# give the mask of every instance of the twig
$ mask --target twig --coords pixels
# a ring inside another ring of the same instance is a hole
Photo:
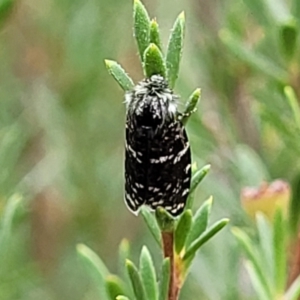
[[[170,278],[169,285],[168,300],[177,300],[178,298],[180,288],[179,287],[179,282],[177,277],[176,266],[174,260],[174,231],[168,232],[170,231],[163,231],[162,234],[163,246],[164,256],[165,258],[169,257],[170,259]]]

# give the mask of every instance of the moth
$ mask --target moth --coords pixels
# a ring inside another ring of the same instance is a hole
[[[142,205],[146,205],[154,210],[159,206],[164,207],[171,215],[176,216],[183,212],[190,189],[191,175],[191,154],[189,141],[183,124],[181,120],[182,116],[177,110],[177,106],[178,98],[168,86],[167,82],[161,75],[154,75],[141,81],[129,92],[125,94],[126,112],[125,164],[125,201],[128,207],[133,213],[137,214]]]

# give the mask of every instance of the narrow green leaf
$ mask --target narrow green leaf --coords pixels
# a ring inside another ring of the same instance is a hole
[[[182,54],[184,36],[185,24],[185,16],[183,11],[175,21],[170,38],[169,39],[167,50],[166,58],[167,76],[170,88],[173,88],[178,77],[179,67]]]
[[[151,43],[147,48],[144,53],[144,66],[143,64],[145,76],[149,78],[153,75],[160,75],[165,78],[166,76],[166,69],[164,59],[162,54],[158,47],[155,44]]]
[[[132,80],[124,70],[117,62],[110,60],[105,60],[105,64],[108,71],[114,78],[120,86],[124,91],[128,91],[132,89],[134,86],[134,84]]]
[[[8,240],[11,234],[11,231],[14,217],[17,209],[22,199],[20,195],[16,194],[14,194],[9,198],[5,207],[3,216],[2,217],[0,236],[0,243],[1,247],[2,247],[8,243]]]
[[[299,102],[295,93],[292,87],[288,86],[287,85],[284,89],[284,93],[292,110],[294,117],[295,123],[296,123],[298,128],[300,129],[300,111]]]
[[[276,275],[275,281],[277,292],[280,294],[284,292],[286,280],[286,233],[287,235],[286,229],[286,225],[283,218],[282,211],[278,208],[276,211],[274,219],[274,230],[273,243],[274,249],[275,277]]]
[[[269,299],[271,299],[272,295],[270,286],[263,270],[262,266],[260,262],[260,257],[253,245],[252,241],[251,240],[246,233],[239,229],[235,227],[236,228],[232,228],[232,232],[235,237],[253,265],[254,269],[257,274],[257,276],[264,289],[266,294],[268,295]]]
[[[139,52],[141,60],[142,62],[144,59],[144,53],[146,49],[149,45],[150,23],[150,19],[147,11],[143,4],[138,0],[134,0],[134,11],[133,15],[134,21],[134,35],[137,42]]]
[[[192,243],[197,239],[198,239],[203,232],[207,229],[209,215],[211,210],[213,199],[211,196],[209,199],[205,201],[197,211],[194,216],[193,219],[193,223],[186,240],[186,248],[189,248]]]
[[[0,25],[1,27],[4,21],[5,21],[12,11],[14,4],[18,1],[12,0],[2,0],[0,3]]]
[[[122,295],[120,295],[116,297],[116,300],[129,300],[131,299],[127,297]]]
[[[292,6],[291,11],[295,18],[299,21],[300,19],[300,1],[298,0],[292,0]]]
[[[145,290],[142,281],[141,277],[135,265],[130,260],[126,260],[126,265],[129,276],[131,280],[131,282],[136,298],[140,300],[147,300]]]
[[[120,244],[119,247],[119,251],[118,270],[121,278],[123,278],[126,284],[126,292],[123,294],[128,295],[129,298],[133,299],[134,297],[134,293],[131,287],[130,280],[127,270],[126,265],[126,260],[129,256],[130,252],[130,245],[127,239],[123,239]]]
[[[285,300],[295,300],[299,299],[300,295],[300,276],[298,276],[293,282],[286,292],[283,298]]]
[[[256,269],[254,266],[252,261],[246,260],[245,262],[245,266],[247,270],[254,289],[256,291],[258,298],[258,300],[273,300],[273,298],[270,298],[267,293],[263,284],[261,281]]]
[[[126,293],[126,288],[124,283],[118,276],[114,275],[110,275],[106,277],[105,281],[107,293],[109,296],[111,300],[115,300],[118,295],[125,295]]]
[[[198,170],[193,174],[191,182],[190,195],[194,192],[196,188],[204,178],[207,174],[209,171],[211,167],[211,165],[206,165],[199,170]]]
[[[187,209],[189,210],[185,210],[183,214],[181,215],[175,230],[175,252],[179,254],[183,248],[184,247],[187,236],[189,233],[192,223],[192,214],[191,210]]]
[[[140,260],[140,272],[145,289],[146,295],[148,300],[157,300],[158,298],[158,294],[156,278],[154,264],[149,251],[146,246],[143,246],[141,253]]]
[[[283,24],[280,25],[279,30],[279,34],[281,45],[282,50],[284,55],[290,60],[293,56],[295,52],[297,44],[298,32],[298,30],[296,20],[292,19],[287,22]]]
[[[174,224],[175,224],[174,220],[175,220],[173,216],[168,213],[163,207],[157,207],[155,211],[155,215],[156,219],[161,231],[166,232],[172,232],[174,229]]]
[[[198,249],[209,240],[223,228],[224,228],[229,221],[229,219],[225,218],[224,218],[214,224],[208,229],[197,239],[193,242],[187,250],[183,257],[184,262],[185,261],[187,261],[192,257],[193,257]]]
[[[82,244],[78,244],[76,248],[78,256],[83,263],[86,268],[89,275],[95,281],[99,294],[99,298],[104,300],[108,300],[107,295],[105,289],[105,278],[109,275],[109,271],[108,270],[102,261],[96,253],[86,246]]]
[[[159,28],[158,24],[155,19],[153,20],[151,20],[150,29],[150,43],[152,43],[156,45],[162,53],[162,50],[160,36]]]
[[[159,287],[159,300],[167,300],[169,288],[170,272],[170,260],[169,258],[165,258],[163,261],[162,269]]]
[[[188,100],[185,106],[185,110],[183,114],[182,123],[185,124],[186,124],[188,120],[192,113],[193,113],[197,110],[197,106],[201,96],[201,89],[197,88],[192,94]]]
[[[143,206],[140,211],[144,220],[155,240],[158,243],[159,247],[162,247],[161,234],[160,229],[155,217],[149,210],[146,206]]]
[[[263,213],[257,213],[256,216],[256,221],[258,230],[260,247],[262,254],[263,257],[262,261],[264,265],[264,269],[268,275],[267,276],[272,279],[275,278],[274,273],[274,262],[273,241],[273,235],[272,230],[270,224],[266,218]]]
[[[118,266],[119,274],[124,277],[125,273],[127,276],[127,273],[125,263],[126,259],[129,257],[130,247],[129,243],[127,239],[122,239],[122,240],[119,246],[119,253]]]
[[[221,30],[220,37],[222,41],[236,57],[247,63],[251,67],[256,69],[281,83],[287,82],[289,76],[286,70],[275,64],[275,62],[269,60],[266,56],[262,56],[261,54],[257,53],[251,49],[249,49],[244,45],[235,37],[227,30]]]

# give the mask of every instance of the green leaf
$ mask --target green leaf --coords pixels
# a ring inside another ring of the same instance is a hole
[[[111,300],[115,300],[118,295],[125,295],[126,293],[126,288],[124,283],[118,276],[114,275],[111,275],[107,276],[105,281],[107,293],[109,296]]]
[[[155,211],[155,215],[156,219],[161,231],[164,232],[172,232],[174,229],[174,217],[167,212],[163,207],[157,207]]]
[[[295,93],[292,87],[288,86],[287,85],[284,89],[284,93],[292,110],[294,117],[295,122],[298,128],[300,129],[300,111],[299,102]]]
[[[283,299],[288,300],[295,300],[299,299],[300,293],[300,276],[298,276],[293,282],[286,292],[283,298]]]
[[[145,76],[149,78],[153,75],[160,75],[165,78],[166,76],[166,69],[164,59],[162,54],[158,47],[155,44],[151,43],[147,48],[144,53],[144,66],[143,64]]]
[[[140,56],[142,62],[144,59],[144,53],[146,49],[149,45],[150,23],[150,19],[147,11],[143,4],[138,0],[134,0],[134,11],[133,15],[134,21],[134,35],[136,39]]]
[[[1,249],[3,249],[2,247],[8,243],[8,240],[11,235],[11,231],[14,217],[17,209],[22,199],[20,195],[16,194],[14,194],[9,198],[5,207],[4,213],[2,217],[1,227],[0,236],[0,241]]]
[[[140,300],[147,300],[147,299],[144,286],[143,285],[141,277],[135,265],[130,260],[126,260],[126,265],[129,276],[131,280],[132,285],[136,298]]]
[[[201,96],[201,89],[197,88],[192,94],[188,100],[185,106],[185,110],[183,114],[182,123],[185,124],[186,124],[188,120],[192,113],[193,113],[197,110],[197,106]]]
[[[126,293],[123,293],[133,299],[134,298],[134,294],[132,289],[131,287],[130,280],[126,267],[126,260],[129,256],[130,252],[130,247],[129,243],[127,239],[123,239],[120,244],[119,247],[119,251],[118,270],[120,275],[124,280],[126,284]]]
[[[200,237],[200,236],[207,228],[209,215],[211,210],[213,198],[211,196],[209,199],[205,201],[197,211],[194,216],[193,219],[193,223],[186,240],[186,248],[189,248],[192,243],[193,242]]]
[[[128,91],[132,89],[134,86],[134,84],[132,80],[126,73],[122,67],[116,62],[111,60],[105,60],[105,64],[108,71],[114,78],[120,86],[124,91]]]
[[[155,19],[153,20],[151,20],[150,29],[150,43],[152,43],[156,45],[160,50],[162,52],[161,42],[160,37],[159,27],[158,24]]]
[[[125,262],[128,257],[129,257],[130,247],[129,243],[127,239],[122,239],[122,240],[119,246],[119,258],[118,263],[119,269],[118,267],[119,273],[120,275],[125,277],[125,273],[127,275],[126,267],[125,266]]]
[[[264,214],[263,214],[259,212],[256,215],[256,221],[258,230],[260,247],[263,257],[262,261],[264,264],[264,269],[268,275],[267,274],[268,278],[274,278],[274,262],[273,241],[273,237],[272,230],[269,223]]]
[[[246,233],[239,229],[235,227],[236,228],[232,228],[232,232],[236,238],[242,248],[248,257],[251,262],[252,262],[254,270],[258,279],[258,280],[265,291],[265,293],[271,300],[272,296],[272,295],[270,287],[267,279],[263,270],[264,270],[262,266],[260,261],[260,257],[253,245],[252,241],[251,240]]]
[[[12,11],[13,7],[13,5],[17,2],[14,0],[1,0],[0,3],[0,25],[1,27],[3,23]]]
[[[169,288],[170,274],[170,258],[165,258],[163,261],[162,269],[159,287],[159,300],[167,300]]]
[[[140,258],[140,272],[147,297],[148,300],[154,300],[158,299],[158,294],[156,278],[155,270],[153,261],[149,252],[149,251],[146,246],[143,246]]]
[[[178,17],[175,22],[169,40],[167,50],[166,58],[167,76],[170,88],[173,88],[178,77],[179,67],[182,53],[184,36],[185,24],[185,16],[183,11]]]
[[[211,165],[206,165],[199,170],[198,170],[193,174],[191,182],[190,195],[194,192],[197,187],[207,174],[209,171],[211,167]]]
[[[262,56],[261,54],[257,53],[251,49],[249,49],[244,45],[235,37],[227,30],[221,30],[220,37],[222,41],[236,57],[247,63],[248,65],[264,74],[265,74],[279,82],[284,83],[288,81],[288,74],[286,70],[275,64],[275,62],[269,60],[266,56]]]
[[[283,218],[282,211],[279,209],[277,209],[275,214],[274,221],[274,230],[273,243],[274,249],[275,277],[275,283],[277,291],[279,294],[284,292],[286,280],[286,240],[285,238],[287,233],[286,230],[286,225]]]
[[[183,257],[183,261],[189,261],[191,257],[193,257],[198,249],[209,240],[223,228],[224,228],[229,221],[229,219],[225,218],[224,218],[214,224],[208,229],[197,239],[193,242],[187,250]]]
[[[150,209],[145,206],[143,206],[140,211],[140,214],[141,212],[143,218],[155,240],[158,244],[160,248],[162,247],[162,243],[160,229],[155,217],[154,216],[149,210]]]
[[[86,268],[88,273],[95,282],[98,289],[99,294],[99,298],[104,300],[108,299],[104,288],[105,286],[105,278],[109,275],[109,271],[108,270],[98,255],[89,248],[83,244],[78,244],[76,248],[77,252],[78,255],[81,260]]]
[[[131,299],[127,297],[122,295],[120,295],[116,297],[116,300],[129,300]]]
[[[183,248],[184,247],[187,236],[189,233],[192,223],[192,214],[191,210],[187,209],[189,210],[185,210],[183,214],[181,215],[175,230],[175,252],[179,254]]]
[[[298,19],[299,22],[300,18],[300,4],[299,0],[292,0],[292,6],[291,11],[296,19]]]
[[[271,300],[273,299],[269,297],[268,294],[265,289],[263,284],[260,279],[252,261],[246,260],[245,262],[245,266],[247,270],[254,289],[256,291],[259,300]]]
[[[293,56],[295,52],[297,44],[298,32],[298,30],[296,20],[292,19],[287,22],[283,24],[280,25],[279,30],[279,34],[281,45],[282,50],[284,55],[290,60]]]

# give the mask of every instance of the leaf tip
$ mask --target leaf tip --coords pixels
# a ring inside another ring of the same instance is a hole
[[[207,164],[207,165],[203,167],[203,169],[206,173],[206,174],[210,171],[211,167],[211,164]]]
[[[83,244],[81,243],[80,243],[76,245],[76,251],[79,253],[84,253],[87,247]]]
[[[208,206],[212,206],[213,200],[213,196],[210,196],[207,200],[207,202]]]
[[[131,260],[127,259],[125,261],[126,266],[127,265],[131,265],[132,264]]]
[[[196,97],[200,98],[201,94],[201,89],[199,88],[197,88],[194,93],[195,97]]]
[[[224,224],[225,225],[229,223],[230,221],[230,219],[228,218],[223,218],[222,220]]]
[[[107,68],[110,68],[114,63],[114,61],[106,59],[104,59],[105,64]]]
[[[185,13],[183,10],[179,15],[179,17],[178,17],[180,21],[184,22],[185,20]]]
[[[158,24],[156,18],[151,19],[151,23],[150,21],[152,27],[158,27]]]

